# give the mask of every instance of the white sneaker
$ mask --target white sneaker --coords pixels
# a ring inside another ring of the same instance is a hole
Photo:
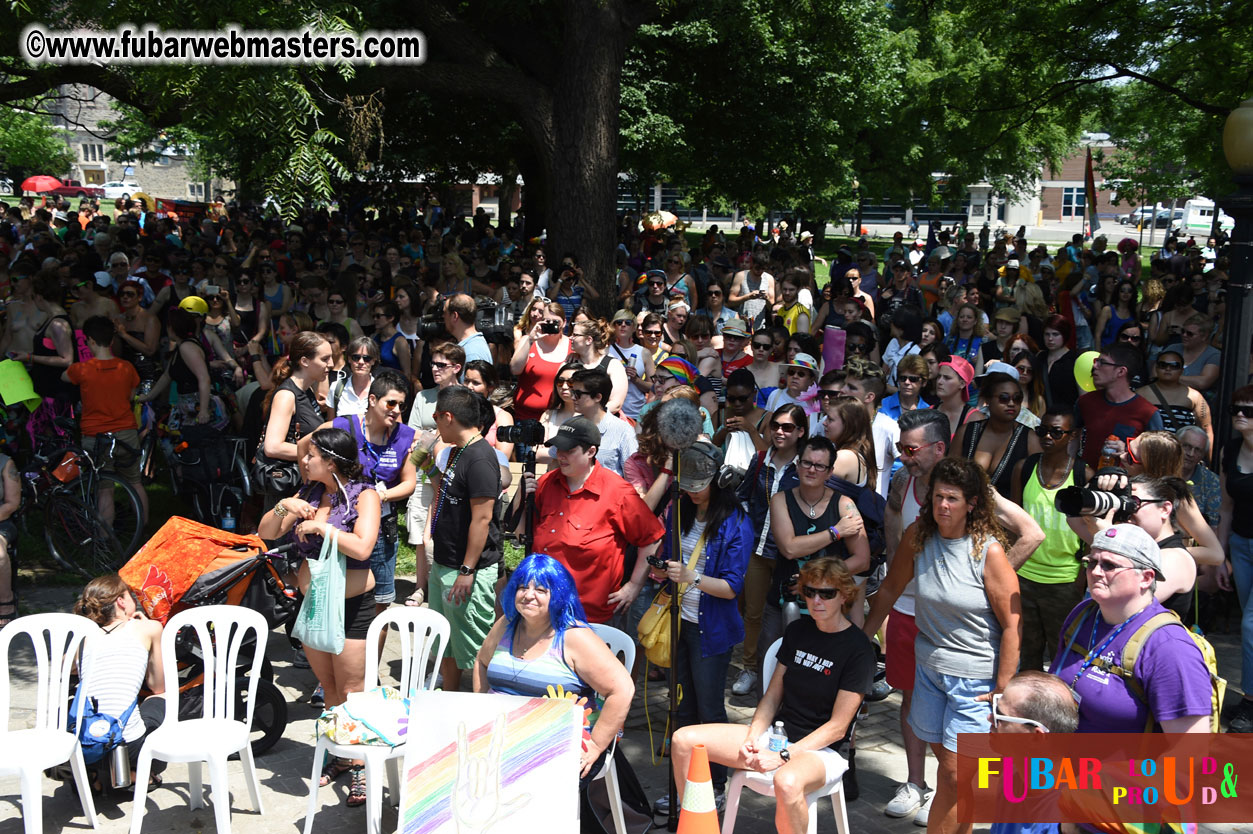
[[[926,790],[925,786],[921,787],[910,782],[906,782],[899,786],[893,798],[885,807],[884,812],[886,816],[893,818],[903,818],[917,812],[923,803]]]
[[[935,794],[935,790],[927,790],[925,796],[923,803],[915,815],[913,821],[916,826],[927,828],[929,815]]]
[[[745,669],[739,675],[733,684],[731,690],[734,695],[741,696],[747,695],[751,693],[757,682],[757,676],[755,672]]]

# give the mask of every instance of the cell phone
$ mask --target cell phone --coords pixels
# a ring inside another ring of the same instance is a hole
[[[210,284],[205,286],[204,291],[206,295],[213,296],[220,294],[221,290],[220,286]]]

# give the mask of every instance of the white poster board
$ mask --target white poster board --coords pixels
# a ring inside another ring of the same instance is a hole
[[[577,834],[579,826],[578,778],[584,711],[573,700],[435,691],[416,693],[412,700],[402,782],[399,834],[478,834],[482,832],[543,831],[547,834]]]

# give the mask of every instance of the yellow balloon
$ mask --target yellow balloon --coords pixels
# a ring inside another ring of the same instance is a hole
[[[1095,385],[1092,373],[1094,360],[1099,356],[1099,352],[1091,350],[1080,354],[1075,363],[1074,372],[1076,383],[1085,392],[1095,391]]]

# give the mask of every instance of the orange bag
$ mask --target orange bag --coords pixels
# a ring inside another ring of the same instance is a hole
[[[182,517],[172,517],[153,536],[119,571],[121,577],[138,595],[145,612],[150,618],[165,623],[177,602],[203,574],[256,554],[266,548],[260,537],[235,535]]]

